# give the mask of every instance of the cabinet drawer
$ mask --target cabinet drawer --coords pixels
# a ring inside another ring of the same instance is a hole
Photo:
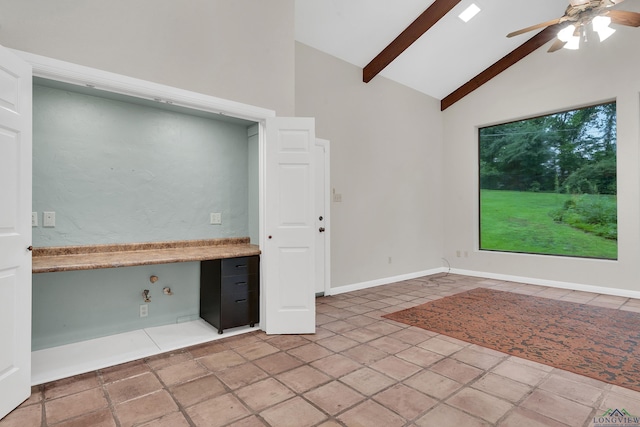
[[[248,257],[230,258],[221,260],[221,276],[232,276],[246,274],[259,274],[259,257],[255,256]]]
[[[238,294],[221,296],[221,327],[218,329],[224,329],[258,322],[258,304],[257,295],[252,292],[249,292],[243,296]]]
[[[250,290],[254,290],[258,281],[258,275],[242,274],[244,275],[228,276],[223,276],[221,279],[221,295],[232,294],[246,294]]]

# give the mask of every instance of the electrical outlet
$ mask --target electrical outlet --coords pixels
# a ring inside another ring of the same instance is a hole
[[[342,194],[338,193],[334,194],[333,195],[333,201],[337,203],[342,202]]]
[[[55,227],[55,212],[43,212],[43,226],[46,227]]]
[[[32,227],[37,227],[38,225],[38,213],[36,212],[32,212],[32,218],[31,216],[32,222]]]
[[[147,317],[148,315],[148,305],[146,304],[141,304],[139,310],[139,317]]]
[[[210,213],[210,224],[215,225],[220,225],[221,223],[221,213]]]

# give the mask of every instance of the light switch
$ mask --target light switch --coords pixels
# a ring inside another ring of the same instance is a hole
[[[43,212],[43,226],[46,227],[55,227],[55,212]]]
[[[221,224],[221,213],[210,213],[210,224],[215,225],[217,225]]]
[[[36,212],[32,212],[32,227],[37,227],[38,225],[38,213]]]

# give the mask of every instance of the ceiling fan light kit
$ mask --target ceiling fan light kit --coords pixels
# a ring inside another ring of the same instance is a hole
[[[587,42],[588,25],[591,24],[592,31],[598,34],[601,43],[617,31],[610,27],[610,23],[634,27],[640,27],[640,13],[613,9],[609,9],[625,0],[569,0],[570,4],[562,17],[518,30],[508,34],[507,37],[513,37],[537,29],[553,26],[563,27],[557,32],[557,38],[548,51],[554,52],[562,48],[575,50],[579,48],[581,37]]]

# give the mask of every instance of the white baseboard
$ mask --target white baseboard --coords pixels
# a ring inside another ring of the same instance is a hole
[[[565,289],[601,294],[633,298],[640,298],[640,292],[630,290],[574,283],[526,277],[492,273],[458,269],[455,268],[450,270],[452,274],[457,274],[483,278],[507,281]]]
[[[401,281],[408,280],[444,272],[445,272],[449,269],[443,267],[438,268],[412,273],[379,279],[331,288],[328,295],[335,295],[360,290],[393,283]]]
[[[449,271],[452,274],[456,274],[489,279],[493,279],[527,284],[587,292],[608,295],[640,299],[640,292],[630,290],[589,285],[574,283],[526,277],[458,269],[453,268],[449,270],[446,266],[433,269],[391,277],[384,278],[331,288],[328,295],[335,295],[374,287],[417,278]]]

